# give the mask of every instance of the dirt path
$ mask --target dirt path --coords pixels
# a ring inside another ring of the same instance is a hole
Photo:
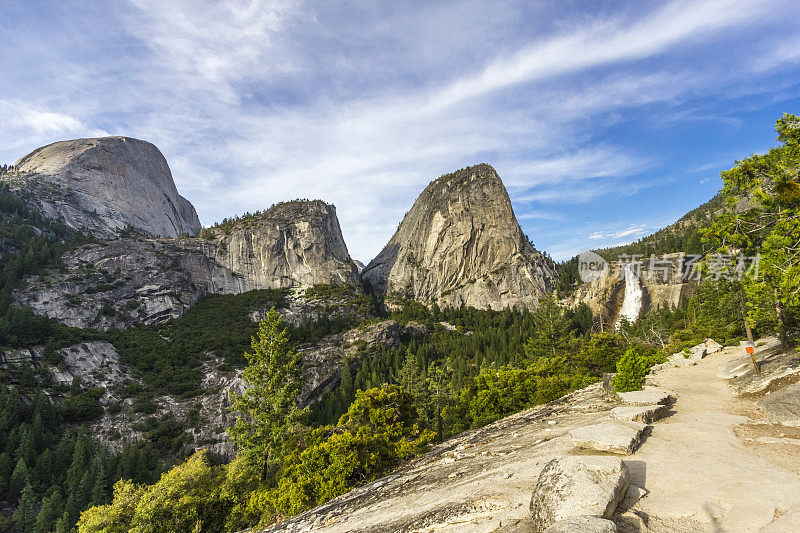
[[[742,415],[759,416],[751,401],[738,398],[726,380],[717,377],[718,367],[741,355],[741,348],[728,348],[702,360],[695,366],[667,369],[650,378],[654,386],[675,392],[677,397],[671,416],[656,423],[650,436],[638,451],[626,460],[633,474],[632,483],[650,492],[623,516],[629,525],[620,530],[669,531],[758,531],[789,512],[785,518],[771,525],[769,531],[800,531],[800,523],[793,520],[791,525],[782,526],[800,507],[800,445],[783,443],[776,447],[756,442],[746,436],[754,431],[753,419]]]

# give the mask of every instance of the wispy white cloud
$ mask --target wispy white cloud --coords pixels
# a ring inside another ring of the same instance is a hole
[[[288,58],[270,53],[274,47],[277,35],[300,10],[301,2],[294,0],[226,0],[204,3],[185,0],[128,0],[136,9],[136,17],[129,22],[136,26],[135,34],[154,51],[158,62],[188,80],[209,84],[205,89],[220,90],[231,100],[239,100],[239,96],[231,84],[265,68],[264,62],[268,62],[270,70],[292,70],[292,65]]]
[[[0,132],[0,143],[7,148],[22,146],[34,139],[50,138],[54,137],[59,138],[68,137],[76,134],[80,135],[101,136],[108,135],[107,131],[88,127],[77,118],[68,114],[25,103],[0,100],[0,122],[4,126]]]
[[[643,171],[651,165],[649,158],[623,152],[617,148],[612,147],[592,146],[573,151],[563,152],[548,158],[535,158],[510,165],[504,169],[514,178],[507,180],[508,185],[522,184],[529,186],[540,184],[557,184],[565,180],[576,181],[590,180],[596,178],[623,177]]]
[[[636,236],[641,236],[647,234],[655,228],[643,225],[638,225],[636,226],[631,226],[625,229],[609,232],[605,232],[601,231],[592,233],[588,235],[588,239],[592,240],[605,239],[624,239]]]
[[[477,162],[493,163],[508,186],[521,222],[547,220],[601,198],[628,198],[649,187],[650,172],[666,164],[659,150],[646,152],[635,139],[605,133],[618,121],[652,113],[652,129],[659,128],[684,102],[748,90],[755,67],[748,47],[732,60],[727,55],[738,34],[770,23],[792,4],[786,0],[753,1],[725,0],[642,3],[637,10],[609,9],[602,14],[555,12],[550,6],[513,1],[490,5],[473,1],[406,6],[377,4],[318,4],[289,1],[227,0],[220,2],[134,0],[105,16],[101,42],[95,45],[85,37],[42,51],[41,87],[31,85],[29,101],[19,91],[14,98],[46,115],[12,122],[2,140],[17,139],[4,150],[100,131],[138,136],[156,143],[168,158],[179,189],[194,202],[204,223],[294,197],[317,197],[335,203],[351,254],[365,261],[378,252],[424,185],[439,174]],[[781,59],[768,68],[783,68],[788,64],[781,43],[762,42]],[[28,49],[46,45],[27,41]],[[767,83],[752,91],[770,91]]]

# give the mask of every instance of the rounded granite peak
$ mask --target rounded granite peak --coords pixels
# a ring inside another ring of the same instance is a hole
[[[362,272],[362,277],[377,295],[383,297],[409,297],[425,303],[446,306],[500,309],[513,306],[532,308],[545,293],[552,289],[556,276],[553,262],[534,249],[523,233],[515,217],[509,196],[497,172],[489,164],[479,164],[444,175],[431,182],[419,196],[390,241]]]
[[[75,229],[86,231],[102,238],[114,237],[123,231],[131,229],[149,236],[162,237],[197,233],[201,226],[195,210],[189,201],[179,195],[166,159],[156,146],[146,141],[128,137],[113,136],[59,141],[39,148],[18,160],[16,166],[20,175],[9,185],[23,193],[47,216]]]

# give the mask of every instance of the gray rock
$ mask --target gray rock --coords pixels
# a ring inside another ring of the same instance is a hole
[[[702,343],[691,348],[686,351],[677,352],[668,357],[668,360],[665,366],[686,366],[695,365],[707,356],[711,354],[716,353],[722,350],[724,346],[709,338]]]
[[[354,359],[358,356],[371,353],[383,347],[394,348],[400,345],[400,328],[396,321],[386,320],[379,323],[353,329],[340,334],[329,335],[314,345],[306,345],[299,348],[302,364],[302,386],[299,396],[300,405],[305,406],[319,398],[323,393],[336,387],[340,383],[342,365],[346,358]]]
[[[334,206],[318,200],[286,202],[274,205],[264,213],[238,221],[230,228],[213,230],[214,237],[198,244],[194,239],[191,244],[244,280],[253,288],[308,287],[320,284],[341,284],[362,285],[357,268],[351,259],[344,241]]]
[[[675,398],[669,392],[652,387],[645,387],[643,390],[620,393],[617,394],[620,400],[624,403],[631,406],[646,406],[656,404],[669,405]]]
[[[424,324],[414,321],[410,321],[402,328],[404,334],[413,337],[422,337],[430,334],[430,328]]]
[[[24,288],[14,294],[16,305],[30,307],[34,312],[54,318],[70,326],[106,329],[113,327],[127,327],[134,324],[155,324],[179,316],[202,296],[209,293],[239,293],[250,288],[246,281],[205,255],[186,248],[179,240],[147,240],[126,238],[82,247],[63,256],[63,269],[49,271],[28,279]]]
[[[750,356],[745,354],[720,368],[718,375],[723,378],[730,379],[733,387],[739,394],[755,394],[770,390],[772,384],[787,377],[800,372],[800,356],[794,349],[784,353],[776,343],[756,348],[756,359],[760,368],[760,373],[756,372]]]
[[[617,420],[635,421],[649,424],[665,416],[668,410],[667,405],[657,404],[652,405],[636,406],[627,406],[615,407],[611,412],[611,418]]]
[[[794,383],[770,393],[757,401],[757,404],[770,420],[787,426],[800,427],[800,383]]]
[[[614,420],[577,428],[569,432],[575,446],[579,448],[625,455],[631,454],[638,448],[647,425],[638,422]]]
[[[8,181],[12,189],[18,190],[46,216],[60,221],[71,228],[87,231],[99,237],[115,237],[120,231],[130,228],[152,237],[174,236],[197,233],[201,226],[194,208],[189,201],[179,195],[165,158],[155,146],[145,141],[123,137],[106,137],[57,142],[37,149],[17,161],[18,176]]]
[[[211,231],[212,238],[154,239],[125,238],[81,247],[63,257],[64,269],[51,271],[28,279],[25,289],[15,293],[15,303],[72,326],[105,329],[142,323],[154,324],[179,316],[205,294],[236,294],[256,289],[295,288],[302,289],[321,284],[347,284],[366,301],[365,307],[372,309],[343,241],[334,207],[319,201],[280,204],[260,215],[235,222],[228,228]],[[318,313],[337,314],[331,308],[336,298],[326,298]],[[309,301],[300,306],[307,308],[315,302]]]
[[[593,516],[577,516],[570,518],[561,520],[546,529],[543,533],[616,533],[617,529],[615,523],[610,520]]]
[[[704,341],[706,349],[707,356],[713,354],[723,350],[725,348],[713,339],[709,338]]]
[[[607,519],[611,517],[629,486],[629,472],[623,461],[617,458],[604,456],[569,456],[551,460],[543,469],[534,488],[530,506],[535,531],[543,531],[559,521],[581,516],[592,516]]]
[[[76,376],[79,380],[82,387],[89,388],[102,388],[106,390],[100,400],[102,405],[106,406],[116,399],[114,387],[129,379],[133,379],[126,368],[119,363],[119,355],[113,345],[104,341],[89,341],[69,346],[57,351],[61,362],[58,366],[52,366],[45,356],[44,346],[37,346],[29,348],[11,349],[0,351],[0,368],[16,366],[24,362],[47,370],[49,375],[46,383],[54,385],[70,385]]]
[[[437,303],[441,306],[471,306],[498,310],[510,306],[533,308],[541,297],[551,289],[556,279],[555,264],[536,250],[523,234],[515,217],[507,192],[495,170],[490,165],[482,164],[443,176],[429,184],[416,201],[389,242],[362,272],[362,276],[380,297],[407,296],[428,304]]]

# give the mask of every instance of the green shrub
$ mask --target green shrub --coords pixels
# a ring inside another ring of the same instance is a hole
[[[645,378],[649,371],[655,360],[652,356],[647,354],[645,350],[641,347],[635,346],[630,346],[617,364],[617,370],[618,374],[614,377],[613,384],[616,390],[620,392],[625,392],[637,390],[641,390],[643,386]]]
[[[64,405],[64,416],[67,421],[74,422],[90,421],[95,419],[102,415],[103,409],[99,402],[99,398],[103,395],[103,389],[93,389],[93,390],[82,392],[74,396],[67,398]]]

